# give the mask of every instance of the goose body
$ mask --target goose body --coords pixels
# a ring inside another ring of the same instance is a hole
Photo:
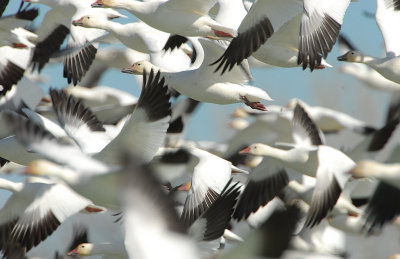
[[[189,1],[175,0],[168,0],[170,1],[161,0],[146,2],[123,0],[99,0],[92,4],[93,7],[106,7],[121,8],[127,10],[133,14],[138,18],[152,27],[168,33],[192,37],[199,36],[217,38],[231,38],[236,36],[236,31],[220,24],[207,15],[208,11],[213,7],[216,2],[215,0],[200,1],[198,0]]]
[[[57,183],[41,178],[31,178],[25,183],[15,183],[4,179],[0,179],[0,188],[12,191],[13,195],[8,200],[0,212],[1,216],[1,235],[1,250],[5,249],[6,242],[18,242],[28,250],[37,245],[51,234],[64,220],[87,207],[93,206],[91,201],[79,195],[65,185]],[[102,211],[101,208],[96,211]]]
[[[169,86],[181,93],[197,101],[208,102],[219,104],[229,104],[242,102],[255,109],[265,110],[265,107],[258,102],[261,100],[272,100],[266,92],[259,88],[247,85],[245,83],[249,80],[249,76],[239,68],[224,76],[214,75],[212,71],[208,65],[210,60],[218,53],[222,52],[223,48],[210,41],[199,39],[201,45],[197,43],[197,39],[193,41],[198,54],[198,58],[194,64],[192,69],[180,72],[171,72],[160,70]],[[134,63],[130,68],[123,70],[128,73],[140,74],[151,69],[159,69],[152,64],[146,61],[142,61]]]
[[[400,83],[400,49],[399,45],[400,41],[400,37],[397,33],[397,29],[395,25],[400,22],[400,11],[396,7],[396,0],[377,0],[377,9],[375,17],[379,28],[382,34],[385,44],[386,56],[382,58],[379,58],[367,55],[359,51],[351,50],[338,58],[339,61],[356,62],[365,64],[378,72],[384,77],[396,83]]]
[[[222,73],[233,68],[233,66],[239,64],[246,58],[252,55],[259,60],[271,65],[283,67],[289,67],[302,66],[303,70],[310,66],[311,71],[317,68],[323,68],[326,63],[323,60],[331,50],[338,35],[345,12],[351,0],[343,0],[334,2],[309,0],[301,1],[295,0],[275,1],[261,0],[254,3],[240,25],[238,30],[239,34],[232,41],[222,56],[212,64],[218,63],[216,70],[222,69]]]
[[[293,138],[296,144],[288,150],[281,149],[262,144],[254,144],[240,152],[270,157],[269,170],[265,171],[259,170],[257,174],[253,174],[248,185],[251,183],[257,184],[268,180],[277,183],[273,186],[283,185],[285,181],[285,173],[282,168],[288,167],[300,173],[317,178],[316,183],[312,198],[311,205],[306,222],[306,226],[314,226],[320,222],[334,206],[342,191],[346,182],[350,176],[349,172],[355,165],[354,161],[340,151],[329,146],[323,145],[318,130],[301,106],[297,104],[294,112],[293,123]],[[268,188],[261,184],[258,188]],[[249,193],[257,190],[250,191],[250,186]]]

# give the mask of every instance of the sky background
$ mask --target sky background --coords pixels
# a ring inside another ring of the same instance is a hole
[[[299,98],[312,105],[325,106],[339,110],[361,119],[377,127],[383,124],[385,112],[389,102],[390,94],[369,89],[350,76],[340,73],[337,69],[342,65],[336,59],[340,54],[336,45],[326,60],[334,67],[312,72],[308,70],[304,71],[300,68],[276,68],[272,69],[252,68],[252,72],[254,79],[253,85],[257,86],[267,91],[274,101],[266,104],[285,105],[290,98]],[[383,52],[383,44],[381,35],[374,18],[366,16],[365,12],[374,14],[376,7],[376,1],[370,0],[362,0],[351,4],[346,13],[341,31],[361,50],[373,56],[381,56]],[[189,126],[187,139],[216,141],[221,142],[228,141],[234,131],[227,126],[231,119],[229,114],[242,104],[219,105],[204,103],[195,114]],[[140,89],[131,75],[123,74],[117,69],[106,73],[99,84],[109,86],[130,92],[136,96],[140,95]],[[42,74],[47,76],[49,81],[41,85],[46,92],[49,87],[63,87],[67,85],[66,79],[62,78],[62,64],[57,65],[48,65],[43,69]],[[6,14],[15,13],[19,5],[20,1],[12,0],[6,11]],[[71,224],[63,224],[58,232],[67,238],[71,231]],[[0,191],[0,206],[6,201],[9,193]],[[130,17],[129,19],[117,19],[122,23],[136,21],[128,12],[120,11]],[[376,258],[373,252],[383,255],[378,251],[386,248],[380,247],[369,253],[370,258]],[[329,144],[336,146],[341,146],[345,144],[333,138]],[[49,9],[39,5],[34,5],[40,8],[40,17]],[[86,216],[80,216],[80,221],[89,223],[91,219]],[[55,244],[54,239],[43,243]],[[377,241],[373,239],[366,240],[372,244]],[[364,253],[360,258],[368,258]],[[111,229],[106,229],[110,234]]]

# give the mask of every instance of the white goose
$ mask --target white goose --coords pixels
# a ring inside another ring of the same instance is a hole
[[[100,255],[104,257],[110,258],[123,259],[127,259],[128,257],[124,246],[123,243],[115,242],[113,243],[84,243],[80,244],[74,249],[68,252],[67,255],[76,257],[91,256]]]
[[[342,65],[339,69],[340,72],[351,75],[360,81],[366,86],[372,89],[391,92],[400,90],[400,84],[399,84],[387,79],[375,70],[367,65],[360,63],[356,63],[350,62]],[[338,41],[340,50],[344,54],[350,51],[356,51],[357,49],[346,37],[341,34]]]
[[[361,63],[365,64],[375,70],[387,79],[396,83],[400,83],[400,41],[400,37],[398,33],[396,24],[399,24],[400,20],[400,11],[396,7],[396,0],[377,0],[376,20],[384,40],[386,53],[386,57],[382,58],[379,58],[366,55],[358,51],[352,50],[343,55],[338,57],[338,61],[343,61]]]
[[[318,106],[312,106],[296,98],[292,98],[294,99],[289,100],[288,107],[294,109],[297,103],[301,104],[305,109],[311,118],[321,130],[325,133],[336,132],[340,131],[344,129],[348,129],[358,133],[367,135],[375,131],[376,129],[368,125],[364,122],[345,113],[335,110],[324,107]]]
[[[237,34],[236,30],[227,27],[220,24],[208,16],[208,12],[215,4],[217,0],[192,0],[188,1],[184,0],[162,0],[146,2],[123,0],[98,0],[92,4],[92,7],[102,7],[121,8],[127,10],[133,14],[138,18],[150,26],[159,30],[173,34],[192,37],[199,36],[214,38],[234,38]]]
[[[119,152],[123,150],[134,153],[145,161],[150,161],[164,141],[170,118],[170,108],[169,97],[166,93],[167,89],[158,72],[157,76],[151,71],[149,77],[144,80],[143,90],[139,99],[137,106],[116,137],[110,136],[99,120],[80,103],[70,98],[62,100],[55,105],[59,121],[67,134],[73,141],[61,140],[36,124],[9,113],[8,120],[16,133],[16,138],[28,148],[36,153],[28,152],[19,145],[15,146],[15,137],[10,137],[2,142],[2,156],[6,158],[9,154],[13,156],[11,160],[16,159],[26,164],[35,159],[44,157],[61,164],[66,165],[78,171],[83,170],[79,165],[74,163],[74,156],[68,156],[69,152],[76,154],[79,161],[79,154],[89,153],[100,160],[114,164],[119,164]],[[14,145],[14,149],[6,150]],[[85,170],[91,170],[89,165]],[[19,151],[15,152],[16,147]]]
[[[101,29],[105,30],[109,32],[123,44],[127,47],[143,53],[156,52],[161,51],[163,46],[163,42],[167,40],[168,34],[164,32],[157,30],[142,22],[135,22],[131,23],[123,24],[105,19],[104,17],[100,17],[95,15],[86,15],[76,20],[72,21],[72,24],[76,26],[81,26],[87,28],[94,28]]]
[[[267,93],[259,88],[244,84],[249,80],[249,76],[240,66],[231,72],[223,76],[215,75],[209,65],[211,60],[216,56],[223,51],[223,48],[214,42],[205,39],[201,39],[192,41],[195,46],[198,56],[194,64],[192,69],[180,72],[169,72],[161,70],[161,73],[165,78],[168,85],[186,96],[199,101],[220,104],[244,103],[254,109],[265,110],[265,107],[258,101],[263,100],[272,100]],[[151,69],[160,70],[160,69],[149,62],[144,61],[134,63],[130,68],[122,70],[126,73],[140,74],[147,72]]]
[[[0,20],[0,46],[25,47],[33,47],[37,37],[37,35],[22,28],[27,26],[37,17],[38,13],[38,9],[34,8],[28,9],[29,5],[28,5],[23,8],[23,2],[21,2],[21,5],[18,11],[15,15],[3,16]]]
[[[188,148],[189,151],[197,160],[193,170],[193,174],[191,182],[191,186],[188,192],[181,217],[181,219],[185,225],[190,226],[203,212],[207,210],[216,199],[229,181],[231,177],[231,172],[249,173],[232,165],[232,163],[206,151],[198,148]]]
[[[89,212],[99,212],[104,210],[94,205],[91,201],[79,195],[65,185],[57,183],[41,178],[28,178],[26,183],[16,183],[0,178],[0,188],[12,191],[13,195],[9,198],[0,212],[1,217],[0,222],[0,247],[3,251],[7,242],[14,242],[19,243],[28,250],[37,245],[44,240],[56,230],[59,225],[69,217],[77,213],[82,210]]]
[[[216,71],[222,68],[222,74],[228,69],[230,70],[235,64],[239,64],[246,58],[252,55],[261,61],[275,66],[286,67],[294,67],[302,65],[304,70],[308,65],[311,70],[318,68],[323,68],[326,63],[321,59],[326,57],[331,50],[339,33],[345,12],[351,0],[343,0],[334,2],[330,1],[300,0],[287,0],[283,1],[265,0],[258,0],[252,6],[238,29],[239,35],[233,39],[224,54],[216,61],[213,64],[219,63]]]
[[[242,198],[246,192],[257,192],[257,189],[261,192],[268,182],[272,182],[279,183],[284,179],[285,172],[282,171],[282,167],[289,167],[303,174],[317,178],[315,189],[313,194],[310,208],[305,225],[311,227],[319,223],[335,205],[349,177],[349,172],[356,165],[353,161],[343,153],[329,146],[323,145],[318,129],[304,110],[301,105],[297,104],[294,112],[293,123],[293,138],[295,141],[294,147],[288,150],[281,149],[262,144],[254,144],[240,152],[244,153],[248,153],[256,155],[268,156],[275,166],[271,166],[267,175],[263,172],[256,175],[251,173],[250,182],[259,183],[260,188],[247,188],[245,189]],[[261,185],[264,179],[267,183]]]
[[[234,205],[239,192],[239,187],[236,185],[230,186],[230,182],[228,182],[222,192],[208,210],[203,213],[200,218],[196,221],[188,229],[179,219],[177,213],[173,206],[173,200],[165,194],[165,191],[161,188],[159,180],[155,178],[153,174],[147,166],[131,163],[123,173],[122,198],[123,210],[121,219],[125,228],[125,247],[129,256],[138,256],[145,259],[150,258],[157,258],[161,256],[165,258],[200,258],[200,255],[205,255],[205,241],[209,241],[218,239],[223,235],[224,231],[230,220]],[[209,249],[213,242],[206,242],[209,243],[206,247]],[[215,253],[213,249],[208,252]],[[155,244],[158,249],[153,249]],[[210,254],[201,258],[209,257]],[[129,161],[135,161],[134,158]]]
[[[61,45],[69,33],[72,35],[68,39],[67,50],[59,54],[65,57],[64,68],[64,72],[63,76],[67,79],[69,83],[77,84],[89,68],[94,58],[97,51],[97,43],[92,44],[91,41],[105,35],[105,32],[101,30],[89,30],[72,26],[71,25],[72,20],[76,19],[86,14],[95,13],[109,19],[117,18],[124,16],[113,10],[99,10],[95,11],[91,9],[89,0],[79,1],[81,0],[58,0],[54,1],[44,0],[26,0],[27,2],[44,4],[52,8],[47,12],[37,32],[38,36],[36,47],[32,58],[33,68],[38,68],[39,72],[54,54],[59,50]]]

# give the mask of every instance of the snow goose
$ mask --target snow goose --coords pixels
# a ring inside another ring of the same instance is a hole
[[[303,101],[296,98],[292,98],[289,102],[287,106],[290,108],[294,108],[297,103],[301,104],[305,109],[311,118],[321,130],[325,133],[335,132],[339,131],[343,129],[349,129],[355,132],[362,134],[369,134],[375,131],[376,129],[368,125],[362,121],[352,117],[348,114],[331,109],[319,106],[311,106]]]
[[[301,65],[305,69],[309,66],[311,71],[317,68],[323,68],[323,60],[331,50],[339,33],[345,12],[351,0],[344,0],[335,2],[308,0],[303,1],[295,0],[275,1],[261,0],[254,3],[238,29],[239,35],[233,39],[224,54],[216,61],[213,64],[219,63],[216,71],[222,68],[222,74],[228,69],[230,70],[235,64],[239,64],[246,58],[253,54],[259,60],[272,65],[284,67],[293,67]]]
[[[367,65],[360,63],[356,63],[350,62],[352,63],[347,63],[343,65],[339,68],[339,71],[350,75],[354,77],[360,81],[366,86],[372,89],[380,90],[385,91],[400,91],[400,84],[394,82],[387,79],[373,69]],[[338,40],[340,51],[344,54],[350,51],[357,51],[357,48],[341,33]]]
[[[94,28],[101,29],[105,30],[109,32],[123,44],[127,47],[143,53],[154,52],[161,51],[162,45],[156,43],[162,42],[162,38],[168,37],[168,34],[157,30],[153,28],[142,22],[136,22],[124,24],[108,20],[103,17],[99,17],[95,15],[86,15],[76,20],[72,21],[72,24],[76,26],[81,26],[87,28]],[[150,44],[146,45],[145,41],[143,38],[144,33],[153,40],[154,44]],[[148,46],[154,47],[154,49],[148,49]]]
[[[311,227],[319,223],[335,205],[349,177],[349,172],[355,165],[354,161],[341,152],[329,146],[323,145],[319,130],[313,122],[300,104],[296,104],[292,125],[293,131],[293,139],[296,141],[292,149],[285,150],[258,143],[250,146],[240,152],[267,156],[277,165],[271,168],[272,173],[257,177],[258,182],[262,183],[264,179],[269,177],[276,182],[281,179],[284,179],[285,172],[280,169],[286,166],[299,172],[316,178],[316,184],[311,203],[311,206],[306,220],[305,225]],[[255,192],[258,188],[246,188],[244,192]],[[261,187],[266,186],[264,183]],[[255,175],[251,178],[255,179]]]
[[[178,0],[163,0],[146,2],[123,0],[99,0],[92,4],[92,7],[104,7],[121,8],[127,10],[133,14],[138,18],[150,26],[159,30],[170,33],[185,36],[198,36],[209,37],[214,39],[227,38],[232,38],[236,36],[237,32],[235,30],[220,24],[208,16],[208,11],[213,7],[217,0],[209,0],[205,1],[193,0],[188,1]]]
[[[365,64],[375,70],[387,79],[400,84],[400,74],[399,70],[400,64],[400,38],[397,32],[397,28],[393,25],[400,23],[400,12],[397,8],[397,0],[377,0],[376,20],[384,40],[386,53],[386,57],[382,58],[379,58],[366,55],[359,51],[351,50],[345,54],[338,57],[338,61],[343,61],[361,63]]]
[[[207,211],[189,227],[186,231],[187,234],[196,241],[198,246],[202,246],[206,248],[211,248],[214,244],[219,245],[219,242],[209,242],[213,240],[217,240],[225,233],[224,230],[230,220],[234,205],[236,203],[236,199],[239,194],[237,185],[225,189],[224,190]],[[67,254],[71,256],[83,256],[102,255],[107,257],[128,258],[126,252],[123,242],[115,242],[89,243],[85,242],[76,246],[76,247]],[[207,251],[201,251],[207,257],[216,252],[216,249],[210,249]],[[234,233],[230,232],[230,238],[233,239],[238,238]],[[122,221],[124,217],[122,211],[121,216]]]
[[[71,96],[67,96],[66,93],[61,90],[50,89],[50,94],[53,104],[53,108],[59,123],[69,137],[73,139],[84,153],[90,154],[97,153],[103,149],[112,139],[114,137],[107,134],[102,122],[87,108],[78,100]]]
[[[218,0],[214,7],[210,10],[209,15],[213,16],[215,21],[223,25],[236,30],[240,24],[243,18],[247,13],[243,5],[242,0],[235,0],[231,1],[227,0]],[[171,49],[178,48],[184,43],[188,40],[186,37],[179,35],[174,34],[169,36],[169,37],[162,50],[167,50]],[[214,9],[218,10],[216,14],[211,15],[211,11]]]
[[[285,258],[282,255],[289,245],[290,241],[294,235],[295,230],[300,218],[300,210],[294,205],[274,211],[270,218],[266,221],[256,230],[249,234],[241,244],[234,248],[228,250],[222,251],[219,258],[224,259],[255,258]]]
[[[191,186],[188,192],[181,217],[181,219],[185,225],[190,226],[203,212],[207,210],[216,199],[229,181],[231,177],[231,172],[240,172],[247,173],[247,172],[236,167],[230,162],[208,152],[197,148],[188,149],[191,154],[197,158],[197,162],[193,170],[193,174],[191,182]]]
[[[0,179],[1,188],[12,191],[13,195],[9,198],[0,212],[1,216],[0,229],[1,242],[0,246],[3,251],[7,242],[12,242],[19,243],[29,250],[47,238],[64,221],[71,216],[86,208],[88,212],[102,211],[103,209],[94,205],[91,201],[77,194],[65,185],[56,183],[42,178],[28,178],[28,182],[24,183],[15,183],[4,179]]]
[[[229,222],[238,193],[238,188],[236,185],[230,186],[227,184],[213,205],[188,229],[180,222],[176,211],[173,207],[173,201],[165,193],[161,186],[159,181],[146,166],[131,163],[124,172],[123,177],[122,202],[123,206],[122,221],[125,228],[125,247],[129,256],[140,256],[140,258],[153,258],[161,256],[164,258],[199,258],[199,251],[195,241],[206,241],[221,237]],[[153,245],[157,245],[158,249],[153,249]],[[185,234],[186,231],[192,238]],[[129,161],[136,161],[132,159]]]
[[[90,3],[86,1],[70,0],[66,1],[56,0],[58,1],[38,0],[24,0],[30,2],[44,4],[52,8],[47,12],[37,32],[38,36],[38,41],[32,58],[33,68],[34,70],[37,66],[39,73],[52,56],[54,56],[69,33],[72,36],[68,38],[67,50],[59,53],[56,55],[65,57],[64,64],[64,69],[63,76],[68,79],[68,83],[73,82],[74,86],[78,83],[89,68],[94,58],[97,51],[97,43],[93,44],[90,42],[106,34],[101,30],[89,30],[82,28],[71,26],[71,21],[86,14],[94,13],[111,19],[123,16],[117,12],[112,10],[107,11],[98,10],[95,12],[90,8]]]
[[[90,88],[98,86],[100,81],[107,73],[106,73],[108,69],[116,69],[120,70],[123,68],[127,67],[137,61],[149,59],[149,55],[139,52],[133,50],[128,48],[120,48],[111,46],[111,47],[100,48],[96,54],[96,57],[92,64],[91,68],[85,75],[79,85]],[[142,84],[141,77],[137,76],[135,78],[140,86]]]
[[[180,72],[169,72],[161,70],[161,73],[165,78],[168,85],[184,95],[197,101],[214,103],[219,104],[229,104],[242,102],[254,109],[265,110],[265,107],[258,101],[263,100],[272,100],[267,93],[259,88],[244,84],[249,80],[249,75],[239,67],[231,72],[223,76],[214,75],[211,68],[209,66],[210,60],[223,51],[223,48],[212,41],[204,39],[192,40],[198,55],[196,60],[192,67],[192,69]],[[149,62],[145,61],[135,62],[130,68],[122,70],[126,73],[141,74],[152,69],[160,70]]]
[[[123,118],[132,113],[137,102],[138,98],[134,96],[127,92],[119,90],[118,89],[106,86],[98,86],[90,88],[79,86],[64,88],[64,91],[68,94],[80,99],[84,104],[87,107],[95,114],[97,118],[105,124],[119,124]],[[91,69],[89,72],[93,70]]]
[[[1,17],[0,22],[0,46],[8,45],[14,47],[24,47],[28,46],[30,47],[34,47],[33,43],[36,39],[36,35],[22,28],[30,24],[38,15],[38,9],[34,8],[28,9],[30,5],[26,5],[24,9],[22,1],[18,12],[14,15],[5,16]]]
[[[118,243],[82,243],[67,253],[68,256],[80,257],[87,256],[92,256],[99,255],[106,256],[109,258],[125,259],[129,257],[127,255],[126,253],[124,245],[117,242]]]
[[[1,141],[0,150],[3,157],[13,156],[11,160],[16,159],[21,163],[26,164],[33,160],[45,157],[58,163],[67,164],[78,171],[83,169],[73,163],[73,158],[68,155],[68,152],[79,154],[84,154],[80,147],[101,160],[113,163],[119,163],[118,154],[120,150],[126,150],[135,153],[144,160],[150,161],[163,142],[169,125],[170,113],[169,95],[166,94],[166,88],[164,85],[164,80],[160,80],[160,74],[155,75],[151,70],[149,77],[144,80],[143,90],[136,107],[129,120],[128,119],[117,136],[113,139],[107,137],[107,132],[102,132],[97,130],[93,131],[90,129],[101,129],[99,122],[81,103],[75,102],[71,103],[71,98],[64,100],[63,105],[59,104],[57,106],[59,111],[60,121],[66,131],[75,141],[68,141],[56,137],[52,134],[29,121],[13,116],[8,118],[8,122],[15,122],[15,124],[10,126],[17,132],[16,137],[25,146],[36,153],[28,152],[20,145],[15,145],[15,137],[10,137]],[[63,145],[65,149],[65,155],[60,155],[57,149],[61,148]],[[94,143],[87,141],[90,137],[100,143]],[[83,137],[90,133],[89,137]],[[47,144],[52,145],[46,148]],[[91,167],[86,167],[89,171]],[[17,148],[19,151],[15,152]],[[101,147],[105,144],[104,148]]]
[[[352,175],[357,178],[364,177],[373,177],[380,180],[368,202],[368,206],[365,210],[365,221],[364,228],[370,233],[383,227],[383,225],[395,219],[400,214],[400,210],[398,204],[400,203],[399,176],[398,170],[399,168],[398,164],[400,151],[400,146],[397,146],[392,152],[390,157],[387,162],[389,164],[383,164],[370,160],[359,161],[352,171]]]

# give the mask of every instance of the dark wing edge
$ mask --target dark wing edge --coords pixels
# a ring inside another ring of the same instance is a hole
[[[282,169],[267,178],[261,181],[257,181],[251,180],[247,183],[246,187],[241,196],[234,213],[233,218],[239,220],[248,218],[250,214],[255,212],[261,207],[266,205],[270,201],[288,184],[289,180],[286,170]]]

